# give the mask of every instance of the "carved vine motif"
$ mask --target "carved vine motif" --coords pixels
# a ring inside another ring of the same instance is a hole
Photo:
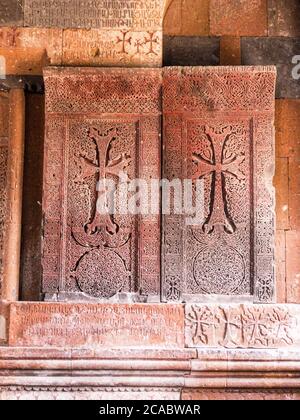
[[[186,324],[188,344],[197,347],[207,346],[214,347],[221,346],[227,348],[260,348],[289,346],[294,344],[294,335],[297,324],[296,318],[290,313],[288,309],[274,306],[247,306],[243,305],[235,307],[209,306],[191,305],[186,307]]]

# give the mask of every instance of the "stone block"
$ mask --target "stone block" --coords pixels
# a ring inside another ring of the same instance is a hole
[[[274,252],[275,204],[275,193],[272,185],[275,165],[274,158],[275,153],[274,130],[275,82],[276,76],[274,67],[215,67],[164,68],[163,86],[164,106],[164,177],[170,181],[175,179],[192,181],[195,191],[189,207],[189,214],[176,208],[163,218],[163,295],[165,300],[202,301],[221,299],[251,299],[257,302],[271,302],[275,300]]]
[[[23,24],[23,1],[25,0],[1,0],[0,5],[0,26],[22,26]]]
[[[251,38],[242,38],[241,42],[242,48],[242,65],[276,65],[278,74],[277,81],[276,98],[299,99],[300,97],[300,85],[299,80],[300,76],[299,63],[297,69],[297,64],[300,60],[294,62],[295,56],[299,56],[300,44],[300,38],[256,37]]]
[[[156,31],[98,30],[100,29],[80,30],[68,29],[63,32],[63,64],[70,66],[102,66],[133,67],[160,67],[162,64],[162,31]]]
[[[276,302],[281,304],[286,303],[286,238],[284,230],[277,230],[275,238],[275,251],[276,273],[276,285],[277,297]]]
[[[299,231],[287,231],[286,234],[286,265],[287,287],[287,302],[300,304],[300,257],[299,259],[300,251],[300,235]]]
[[[72,347],[99,348],[99,346],[111,348],[127,347],[166,348],[184,348],[184,320],[183,307],[179,305],[149,305],[145,304],[125,305],[110,304],[103,305],[99,304],[35,303],[11,303],[10,308],[11,321],[9,331],[9,346],[38,347],[61,347],[68,348]]]
[[[91,3],[89,0],[61,0],[58,2],[54,0],[24,0],[24,20],[25,26],[34,27],[76,28],[80,28],[87,29],[91,28],[106,29],[144,29],[155,30],[162,27],[162,23],[165,0],[146,0],[142,2],[132,2],[128,0],[121,2],[110,2],[108,3],[103,0]]]
[[[165,35],[188,36],[201,36],[209,34],[209,0],[172,0],[167,8],[164,19],[163,31]]]
[[[289,158],[276,158],[276,171],[274,181],[274,186],[276,190],[276,225],[277,229],[282,230],[287,230],[290,228],[289,207]]]
[[[300,21],[300,4],[298,0],[268,0],[268,16],[269,36],[282,36],[293,37],[300,36],[299,19]]]
[[[212,35],[253,36],[262,36],[267,35],[267,7],[266,0],[210,0],[210,31]]]
[[[164,54],[163,61],[165,66],[201,66],[218,65],[220,61],[220,39],[216,37],[203,37],[169,36],[164,36]]]
[[[7,344],[8,338],[9,317],[9,306],[6,302],[0,301],[0,345]]]
[[[300,334],[299,330],[300,314],[299,305],[246,305],[188,304],[185,309],[185,338],[187,347],[218,347],[230,349],[258,349],[296,347],[300,345]]]
[[[220,64],[225,66],[226,65],[240,65],[241,63],[241,46],[240,37],[228,36],[222,36],[221,38],[220,51]]]

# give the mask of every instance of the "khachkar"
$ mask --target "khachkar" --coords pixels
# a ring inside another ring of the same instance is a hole
[[[128,301],[160,300],[160,229],[159,214],[140,216],[130,215],[122,206],[127,201],[123,195],[129,182],[138,179],[158,179],[160,175],[160,112],[161,70],[67,69],[52,69],[45,70],[46,100],[46,123],[44,189],[43,206],[45,216],[43,258],[43,293],[47,299],[62,300]],[[113,200],[107,189],[109,181],[115,182],[116,188]],[[99,206],[101,195],[104,199],[103,206]]]
[[[165,153],[164,160],[164,176],[168,179],[192,179],[203,191],[203,212],[193,219],[175,213],[164,217],[163,254],[163,294],[166,301],[209,301],[209,295],[219,296],[223,302],[228,296],[229,302],[251,300],[255,302],[272,303],[275,299],[274,252],[274,190],[272,186],[274,171],[274,114],[275,70],[271,68],[170,68],[164,70],[163,86],[164,136]]]

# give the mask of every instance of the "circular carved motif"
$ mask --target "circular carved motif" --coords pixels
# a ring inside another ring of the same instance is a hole
[[[245,278],[245,267],[243,257],[233,248],[224,246],[224,244],[216,244],[212,247],[207,247],[201,250],[195,259],[193,269],[195,281],[204,293],[215,294],[231,294],[235,292],[238,287],[242,284]]]
[[[111,250],[102,248],[104,249],[95,249],[83,256],[83,257],[80,261],[76,274],[78,285],[83,292],[95,298],[105,298],[107,299],[112,297],[117,293],[122,290],[125,281],[128,275],[123,261],[116,253]]]

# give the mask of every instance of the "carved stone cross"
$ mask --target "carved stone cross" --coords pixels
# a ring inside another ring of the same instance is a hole
[[[213,174],[211,202],[210,204],[211,212],[209,219],[204,223],[203,228],[206,233],[211,233],[218,226],[223,227],[227,233],[232,233],[236,230],[235,225],[227,210],[226,197],[226,192],[225,175],[229,174],[235,177],[239,180],[245,180],[245,175],[239,168],[241,163],[245,161],[245,156],[232,153],[225,155],[224,151],[226,143],[232,131],[229,125],[218,130],[205,126],[205,133],[208,137],[211,143],[211,161],[200,155],[193,153],[192,157],[194,162],[200,165],[199,170],[193,175],[193,180],[200,179],[210,174]]]
[[[89,131],[89,137],[94,141],[96,145],[97,163],[95,164],[83,156],[79,156],[83,164],[83,171],[82,176],[84,179],[94,175],[96,172],[98,175],[97,187],[97,202],[104,197],[104,212],[99,212],[98,206],[96,204],[94,216],[91,222],[86,225],[87,233],[90,235],[102,230],[112,235],[116,234],[118,229],[117,225],[113,220],[108,208],[108,203],[107,190],[105,187],[105,181],[108,176],[113,176],[120,180],[120,174],[131,162],[131,158],[125,153],[123,153],[114,160],[109,160],[109,149],[112,141],[117,138],[117,129],[113,128],[101,134],[97,129],[91,128]],[[104,188],[102,189],[98,188],[100,181]]]

